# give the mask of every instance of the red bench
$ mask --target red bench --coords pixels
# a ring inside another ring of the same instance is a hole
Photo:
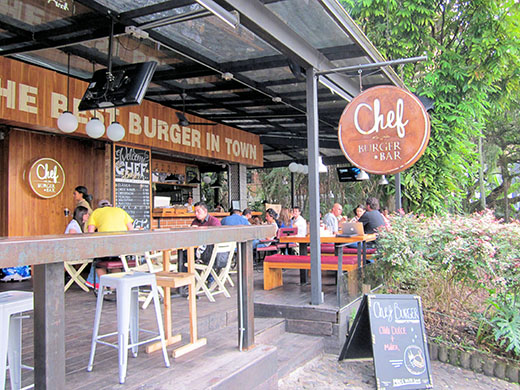
[[[284,255],[272,255],[265,257],[263,265],[264,281],[264,290],[270,290],[283,285],[282,269],[310,269],[310,256]],[[338,270],[338,256],[322,256],[321,258],[321,269],[336,271]],[[351,271],[357,268],[357,255],[347,255],[342,257],[343,271]]]

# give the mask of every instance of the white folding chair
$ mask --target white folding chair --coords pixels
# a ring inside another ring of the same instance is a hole
[[[224,243],[215,244],[210,260],[208,264],[195,264],[195,270],[196,286],[195,288],[196,294],[200,294],[205,293],[208,298],[211,302],[215,302],[214,294],[215,295],[222,293],[229,298],[231,297],[225,286],[228,278],[229,270],[231,266],[231,262],[236,246],[236,242],[228,242]],[[217,273],[213,268],[218,253],[227,253],[227,261],[225,266]],[[215,283],[209,287],[205,284],[210,274],[212,276]]]

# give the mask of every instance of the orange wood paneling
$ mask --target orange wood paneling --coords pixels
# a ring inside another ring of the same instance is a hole
[[[8,143],[7,138],[3,139],[0,139],[0,236],[7,236],[7,194],[8,184]],[[9,137],[5,132],[0,132],[4,137]],[[1,131],[4,129],[0,129]]]
[[[210,126],[191,125],[187,127],[178,125],[178,120],[174,110],[144,99],[141,105],[129,106],[95,111],[107,127],[116,118],[127,131],[122,142],[164,151],[172,151],[188,155],[199,156],[253,166],[263,166],[263,152],[259,136],[221,124]],[[67,77],[55,72],[4,57],[0,57],[0,86],[3,90],[3,96],[0,100],[0,123],[58,133],[57,118],[66,109]],[[78,119],[80,125],[74,134],[86,137],[85,125],[95,115],[94,111],[78,111],[77,107],[87,87],[87,83],[71,78],[70,87],[71,109]],[[186,113],[187,119],[191,122],[209,122]],[[108,140],[105,135],[101,139]]]
[[[11,130],[8,139],[9,156],[8,165],[9,176],[8,181],[7,212],[8,236],[20,236],[54,234],[62,234],[71,217],[65,217],[63,211],[66,207],[72,212],[75,206],[72,194],[75,187],[79,185],[85,185],[94,198],[92,204],[94,209],[100,199],[106,198],[106,188],[110,188],[110,184],[105,183],[106,178],[105,165],[105,148],[102,142],[86,140],[80,140],[69,137],[53,135],[39,134],[25,131]],[[44,199],[37,196],[31,189],[24,175],[34,160],[44,157],[49,157],[54,159],[62,165],[66,175],[64,190],[57,196],[50,199]]]

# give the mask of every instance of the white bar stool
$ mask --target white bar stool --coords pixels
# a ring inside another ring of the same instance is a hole
[[[12,290],[0,293],[0,389],[5,389],[6,371],[9,368],[11,389],[16,390],[21,389],[21,368],[32,369],[34,368],[28,366],[22,365],[21,360],[22,322],[22,317],[20,313],[27,311],[33,310],[33,292]],[[35,385],[26,386],[25,389],[31,388]],[[8,358],[9,366],[8,368],[6,364]]]
[[[157,340],[161,341],[164,360],[166,367],[170,366],[169,359],[167,354],[158,295],[155,274],[141,272],[103,274],[100,279],[91,349],[90,359],[86,371],[92,371],[96,347],[96,343],[107,345],[118,349],[119,371],[119,380],[122,385],[125,381],[127,369],[128,349],[132,350],[133,357],[137,357],[139,345]],[[139,309],[138,294],[139,286],[151,286],[158,328],[158,332],[147,331],[139,328]],[[98,334],[102,311],[104,290],[107,287],[115,288],[117,295],[117,331],[102,335]],[[157,334],[155,337],[139,342],[139,331]],[[118,343],[105,342],[100,339],[118,334]],[[130,333],[131,344],[127,340]]]

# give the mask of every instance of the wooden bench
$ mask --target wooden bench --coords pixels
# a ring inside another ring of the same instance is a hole
[[[264,283],[264,290],[270,290],[283,285],[282,269],[305,269],[310,270],[310,256],[284,255],[272,255],[265,257],[263,265]],[[321,258],[321,269],[336,271],[338,270],[338,256],[327,256],[323,255]],[[342,258],[342,267],[343,271],[351,271],[357,268],[357,255],[344,255]]]
[[[331,243],[322,243],[321,246],[321,251],[322,255],[334,255],[335,253],[335,244]],[[357,248],[345,247],[343,247],[343,254],[346,255],[353,254],[357,254]],[[367,259],[368,257],[376,252],[376,248],[368,248],[366,249]]]

